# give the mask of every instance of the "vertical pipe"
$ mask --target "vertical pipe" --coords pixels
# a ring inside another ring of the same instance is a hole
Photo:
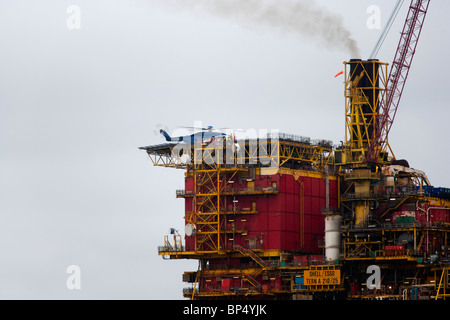
[[[304,185],[302,181],[300,179],[300,175],[299,175],[294,178],[299,182],[300,190],[299,194],[300,198],[300,208],[299,212],[300,218],[300,248],[303,249],[304,245]]]
[[[326,166],[325,170],[326,178],[325,176],[326,188],[325,192],[326,194],[326,208],[328,211],[329,207],[329,179],[328,170],[328,166]]]
[[[217,249],[218,253],[221,249],[220,236],[220,226],[221,222],[220,217],[220,169],[219,164],[215,164],[217,165],[217,191],[216,189],[217,195],[217,208],[216,206],[217,214]]]
[[[300,245],[303,250],[304,247],[304,185],[302,181],[301,180],[297,180],[300,182]]]
[[[341,204],[341,198],[340,183],[341,177],[339,174],[337,177],[337,188],[338,204],[338,208],[340,208]]]
[[[193,222],[198,229],[197,220],[198,211],[197,204],[197,196],[199,189],[198,191],[197,182],[197,166],[195,163],[193,166],[194,186],[194,192],[192,208],[193,210],[193,215],[192,217],[194,221]],[[198,250],[197,245],[198,247],[198,243],[197,241],[198,237],[198,233],[194,233],[194,251],[197,252]],[[194,156],[195,154],[195,149],[194,151]]]
[[[417,236],[416,221],[414,221],[414,251],[418,250],[417,249],[417,247],[416,240]]]

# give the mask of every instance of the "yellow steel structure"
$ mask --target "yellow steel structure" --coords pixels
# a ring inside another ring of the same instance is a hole
[[[413,289],[421,288],[422,292],[433,290],[435,299],[450,297],[450,272],[445,258],[450,244],[450,224],[437,221],[420,222],[416,218],[420,202],[426,202],[431,209],[450,210],[450,200],[433,197],[423,194],[424,174],[416,170],[399,171],[397,177],[384,171],[391,166],[388,150],[375,150],[379,156],[374,163],[368,163],[366,156],[379,133],[380,105],[387,105],[388,64],[379,61],[354,59],[345,63],[345,142],[333,152],[332,142],[322,140],[311,142],[309,138],[278,134],[236,141],[231,135],[213,138],[209,141],[193,141],[193,145],[182,143],[168,143],[144,148],[155,166],[178,168],[186,170],[185,176],[193,179],[193,190],[177,190],[177,198],[192,197],[192,210],[185,211],[185,221],[196,228],[189,236],[194,237],[194,246],[187,251],[178,234],[173,236],[173,244],[165,237],[163,246],[159,247],[159,255],[173,259],[188,258],[199,259],[199,271],[184,273],[185,282],[194,283],[194,288],[184,291],[184,296],[191,298],[214,298],[240,295],[252,297],[287,295],[305,300],[319,292],[325,296],[329,293],[348,291],[348,298],[372,299],[376,297],[400,299],[409,297],[414,299]],[[310,261],[304,265],[283,261],[282,256],[289,253],[281,250],[247,249],[234,243],[235,233],[246,234],[245,225],[238,231],[229,216],[257,214],[256,201],[251,209],[243,210],[229,203],[231,196],[254,195],[273,195],[279,192],[276,185],[256,188],[249,178],[245,190],[233,189],[233,180],[254,175],[291,174],[300,184],[300,248],[303,248],[304,186],[299,177],[309,176],[326,180],[337,179],[338,204],[343,223],[339,228],[339,259],[324,259],[319,263]],[[365,267],[379,264],[384,268],[380,287],[373,291],[358,289],[359,284],[367,279]],[[242,292],[233,292],[228,289],[215,291],[197,291],[195,286],[206,288],[203,283],[231,279],[240,280]],[[240,264],[226,265],[218,263],[209,268],[210,259],[240,258]],[[276,278],[280,284],[264,288],[262,284]],[[395,284],[397,292],[392,291],[391,284]],[[296,278],[301,278],[305,281],[299,284]],[[398,284],[397,276],[403,280]]]
[[[450,283],[449,282],[450,278],[449,277],[450,273],[449,272],[450,268],[443,268],[442,271],[437,290],[435,298],[435,300],[437,300],[441,297],[444,301],[446,297],[450,296],[450,294],[446,293],[446,289],[448,288]]]
[[[383,93],[387,85],[388,76],[387,69],[388,64],[373,60],[366,61],[355,59],[344,63],[345,67],[345,144],[335,151],[336,164],[341,166],[344,181],[350,184],[354,195],[349,201],[355,213],[355,225],[363,225],[367,222],[374,199],[371,190],[371,185],[381,178],[377,169],[366,162],[366,156],[372,142],[377,134],[381,99],[386,99],[387,95]],[[387,152],[383,149],[376,164],[380,166],[388,163]]]
[[[247,282],[252,285],[246,290],[241,292],[225,292],[221,291],[201,292],[197,292],[194,285],[193,289],[189,288],[184,290],[184,297],[189,298],[198,297],[196,298],[215,297],[230,297],[238,295],[245,297],[255,296],[260,297],[264,296],[273,297],[279,294],[308,295],[319,292],[333,292],[344,291],[343,280],[343,275],[341,271],[342,265],[313,265],[309,266],[305,265],[300,266],[292,265],[280,266],[278,263],[276,266],[264,267],[258,269],[250,268],[233,269],[227,268],[223,269],[205,270],[194,272],[196,281],[200,273],[205,278],[220,277],[224,275],[231,276],[236,279],[240,279],[242,283]],[[278,288],[263,288],[257,291],[257,287],[262,285],[255,278],[263,274],[268,277],[275,272],[281,272],[287,275],[295,274],[298,277],[306,277],[310,274],[316,272],[323,272],[323,277],[318,277],[324,282],[319,284],[318,283],[300,286],[294,282],[294,277],[290,276],[286,276],[282,286]],[[328,280],[333,279],[333,284]],[[328,273],[332,273],[331,277]]]
[[[321,176],[327,166],[333,165],[332,146],[331,141],[319,140],[312,142],[307,138],[281,134],[263,139],[238,140],[239,150],[231,144],[227,136],[208,143],[196,143],[192,145],[169,143],[147,147],[147,153],[155,166],[178,168],[186,170],[186,176],[194,177],[194,191],[177,190],[177,197],[181,198],[188,197],[193,197],[193,210],[184,212],[186,223],[191,223],[197,227],[195,235],[195,247],[193,251],[180,250],[181,245],[170,245],[166,238],[164,246],[160,247],[159,254],[173,258],[195,258],[219,256],[227,253],[234,252],[238,249],[229,246],[229,240],[233,239],[235,233],[245,233],[246,230],[227,229],[226,215],[257,214],[256,207],[245,211],[235,208],[231,212],[228,208],[226,195],[266,195],[277,194],[279,189],[275,186],[262,188],[250,187],[244,190],[237,190],[228,187],[238,175],[248,175],[251,167],[257,164],[258,168],[252,169],[269,174],[275,174],[284,170],[292,171],[292,166],[307,165],[309,171],[299,170],[293,170],[299,175]],[[280,250],[266,250],[257,253],[262,256],[279,256]],[[183,155],[188,155],[188,161],[182,161]]]
[[[170,167],[174,168],[185,169],[189,172],[196,169],[193,164],[201,165],[204,162],[211,165],[219,164],[225,167],[232,168],[232,167],[245,168],[249,165],[260,163],[265,167],[277,168],[284,167],[288,162],[307,163],[311,164],[316,171],[322,172],[327,165],[333,165],[333,148],[330,141],[320,140],[314,142],[277,139],[269,139],[263,143],[257,139],[236,142],[241,146],[240,150],[233,150],[232,155],[227,159],[228,148],[232,149],[235,147],[229,147],[226,142],[217,144],[187,145],[183,144],[169,143],[148,147],[144,147],[148,155],[154,166]],[[183,153],[189,155],[189,161],[181,161]]]
[[[247,174],[252,164],[264,165],[259,170],[269,170],[274,174],[285,166],[289,168],[293,165],[301,163],[310,165],[312,169],[322,173],[325,167],[333,164],[332,147],[330,142],[323,140],[312,143],[308,140],[292,139],[280,139],[276,138],[264,140],[261,144],[261,139],[251,139],[237,142],[241,147],[240,151],[230,149],[226,139],[209,143],[196,143],[190,147],[183,144],[169,143],[146,148],[153,165],[158,166],[186,169],[186,176],[194,176],[195,190],[191,193],[187,193],[183,190],[177,190],[177,197],[193,197],[193,210],[186,212],[186,222],[195,224],[198,228],[195,237],[195,252],[184,252],[184,255],[194,255],[210,253],[221,254],[234,248],[226,248],[227,238],[232,237],[232,232],[245,232],[245,230],[226,230],[226,214],[247,214],[256,213],[257,210],[232,212],[227,210],[226,195],[256,194],[275,194],[279,192],[276,187],[261,189],[234,190],[226,187],[237,174]],[[181,161],[183,154],[189,154],[189,161]],[[160,255],[170,255],[168,251],[161,249]],[[177,249],[174,255],[179,257],[181,253]],[[308,174],[314,174],[314,171],[304,171]]]
[[[195,167],[193,174],[194,175],[195,187],[193,202],[193,212],[186,214],[186,218],[187,223],[192,223],[198,227],[195,236],[195,252],[199,254],[206,253],[221,253],[228,249],[226,245],[227,234],[233,230],[226,230],[226,196],[224,189],[239,171],[246,171],[246,169],[238,168],[223,168],[218,165],[204,165],[203,163]]]
[[[354,60],[355,61],[345,62],[345,150],[343,163],[358,166],[364,164],[365,156],[371,143],[373,137],[376,133],[377,124],[379,113],[380,99],[386,99],[384,92],[387,85],[388,75],[387,70],[388,64],[373,60],[366,61]]]
[[[185,211],[185,223],[195,225],[195,246],[188,251],[184,248],[178,235],[174,235],[173,244],[165,236],[164,245],[159,248],[159,255],[173,259],[191,258],[199,260],[201,268],[195,273],[185,273],[186,277],[194,284],[194,289],[184,290],[184,296],[192,299],[196,298],[232,296],[244,294],[248,296],[273,296],[277,294],[310,294],[312,289],[295,289],[292,276],[284,279],[280,288],[264,289],[258,279],[271,277],[282,270],[287,273],[308,269],[304,266],[281,266],[279,261],[282,251],[277,249],[247,249],[233,243],[236,232],[245,234],[248,230],[237,230],[230,221],[230,216],[241,215],[251,215],[259,213],[256,206],[244,209],[229,203],[231,196],[254,195],[267,195],[278,194],[278,187],[273,185],[262,188],[248,183],[246,189],[234,189],[233,180],[257,174],[265,175],[284,174],[293,175],[297,181],[302,176],[326,179],[325,171],[334,165],[332,142],[324,140],[311,141],[307,138],[280,134],[280,136],[271,136],[266,139],[251,139],[234,141],[235,145],[230,146],[227,136],[208,143],[195,143],[191,145],[168,143],[156,146],[147,147],[146,151],[155,166],[186,169],[185,176],[194,179],[193,190],[177,190],[177,198],[192,198],[192,210]],[[199,291],[195,289],[201,279],[208,279],[223,276],[239,279],[247,290],[240,292],[211,292]],[[237,269],[208,269],[205,264],[208,259],[223,258],[237,258],[248,257],[253,261],[253,265]],[[300,203],[300,221],[303,225],[304,204]],[[332,291],[330,286],[326,288],[321,286],[312,288],[322,291]],[[273,259],[269,266],[263,259]],[[304,189],[302,185],[300,192],[302,202]],[[303,228],[300,241],[303,246]],[[336,175],[331,175],[329,179],[336,179]],[[333,285],[334,290],[339,289]]]

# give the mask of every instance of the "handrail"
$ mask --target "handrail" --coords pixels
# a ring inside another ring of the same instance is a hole
[[[249,274],[242,274],[242,278],[243,277],[252,284],[252,285],[256,287],[257,286],[261,286],[261,282],[260,284],[254,277]]]
[[[234,245],[233,248],[238,251],[242,254],[246,256],[249,256],[255,261],[262,267],[264,268],[267,267],[266,263],[250,249],[243,248],[242,246],[238,245]]]

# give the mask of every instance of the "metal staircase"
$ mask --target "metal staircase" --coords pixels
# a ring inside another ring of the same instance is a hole
[[[239,245],[235,245],[234,244],[233,249],[241,253],[242,255],[250,257],[263,268],[267,268],[268,267],[266,263],[255,253],[250,249],[243,248],[243,247]]]

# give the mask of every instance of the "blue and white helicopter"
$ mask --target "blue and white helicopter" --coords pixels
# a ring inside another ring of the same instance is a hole
[[[214,140],[218,137],[223,137],[228,135],[224,132],[216,131],[221,129],[215,129],[211,126],[205,128],[189,127],[182,127],[184,128],[196,130],[202,130],[191,134],[186,135],[174,136],[170,136],[166,130],[160,129],[159,133],[160,132],[168,142],[184,142],[193,144],[197,141],[206,142],[210,142]]]

